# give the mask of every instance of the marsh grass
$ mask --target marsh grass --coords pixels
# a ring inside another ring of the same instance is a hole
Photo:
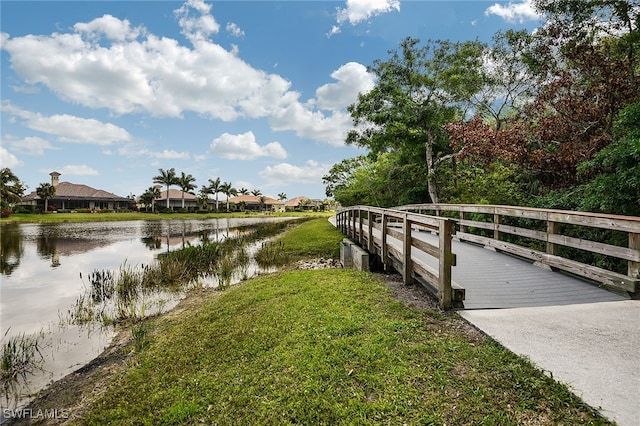
[[[30,336],[23,333],[18,335],[7,337],[9,328],[1,340],[5,340],[2,344],[2,353],[0,356],[0,376],[2,389],[6,404],[16,404],[20,397],[19,387],[28,385],[28,376],[33,375],[36,370],[42,370],[44,359],[41,351],[42,345],[43,332]]]
[[[200,305],[174,316],[151,318],[146,349],[136,354],[126,373],[116,378],[82,421],[86,424],[330,424],[376,425],[381,424],[521,425],[608,424],[569,391],[525,360],[514,355],[492,340],[469,332],[458,317],[410,308],[394,300],[388,288],[372,274],[341,269],[314,271],[288,271],[257,277],[222,293],[201,296]]]
[[[197,286],[202,278],[213,276],[217,279],[219,290],[228,289],[235,274],[239,274],[246,278],[248,265],[251,260],[245,246],[255,241],[266,238],[280,232],[292,224],[284,222],[271,222],[237,228],[238,235],[215,242],[203,237],[199,245],[187,245],[180,249],[160,254],[152,263],[145,265],[133,265],[125,260],[117,271],[105,270],[95,270],[85,277],[88,285],[80,272],[85,290],[76,300],[75,304],[69,309],[66,316],[68,323],[79,325],[97,323],[108,325],[124,322],[135,322],[147,316],[161,311],[168,297]]]

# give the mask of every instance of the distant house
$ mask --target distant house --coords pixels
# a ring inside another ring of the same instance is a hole
[[[121,196],[102,190],[96,189],[86,185],[67,182],[59,182],[60,173],[54,171],[50,173],[51,179],[51,185],[56,188],[56,192],[55,196],[48,199],[48,205],[51,210],[52,205],[57,210],[75,210],[79,209],[102,210],[118,210],[131,209],[135,204],[135,200]],[[21,205],[28,205],[43,209],[45,204],[35,191],[22,198]]]
[[[242,195],[228,199],[229,203],[236,205],[236,210],[245,211],[273,211],[280,212],[284,211],[284,203],[281,202],[269,197],[249,195]],[[226,200],[221,202],[222,205],[226,204]]]
[[[285,202],[285,207],[286,211],[311,211],[309,210],[317,211],[324,210],[325,206],[322,200],[311,199],[305,196],[299,196],[289,200]]]
[[[182,209],[182,203],[183,191],[176,189],[172,189],[170,188],[168,193],[169,195],[169,205],[171,209]],[[184,192],[184,205],[185,209],[200,209],[201,207],[198,201],[196,196],[188,192]],[[166,208],[167,202],[167,190],[161,192],[161,197],[154,202],[157,207]]]

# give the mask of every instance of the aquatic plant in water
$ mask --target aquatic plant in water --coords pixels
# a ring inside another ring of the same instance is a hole
[[[34,374],[34,370],[42,370],[44,359],[41,352],[41,340],[44,336],[43,331],[33,336],[28,336],[23,333],[15,336],[8,337],[9,328],[1,340],[6,340],[2,345],[2,352],[0,356],[0,377],[2,388],[5,398],[7,404],[16,404],[20,396],[18,390],[20,386],[27,384],[27,376]]]

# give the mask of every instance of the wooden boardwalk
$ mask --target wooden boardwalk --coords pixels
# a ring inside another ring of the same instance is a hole
[[[400,272],[405,283],[420,282],[436,295],[442,308],[488,309],[551,306],[640,299],[640,218],[589,213],[504,206],[469,205],[412,205],[386,209],[368,206],[354,206],[338,211],[335,223],[354,243],[384,264]],[[612,259],[627,262],[627,273],[603,268],[566,257],[567,248]],[[628,235],[627,247],[587,238],[603,232],[616,232],[619,238]],[[436,215],[422,214],[435,209]],[[445,211],[449,216],[440,216]]]
[[[454,240],[452,250],[457,255],[457,264],[452,269],[452,280],[465,289],[466,293],[464,309],[518,308],[523,307],[535,307],[617,301],[624,300],[628,298],[599,287],[595,284],[563,273],[546,269],[535,265],[531,262],[473,244]],[[438,237],[429,233],[414,231],[413,237],[437,245]],[[425,255],[421,260],[435,268],[437,264],[437,259]]]

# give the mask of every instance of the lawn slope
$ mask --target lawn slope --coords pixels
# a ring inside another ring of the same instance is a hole
[[[330,269],[311,271],[288,271],[259,277],[233,287],[223,293],[213,292],[204,295],[198,306],[180,314],[160,317],[145,322],[149,342],[132,357],[130,367],[109,386],[81,424],[248,424],[445,424],[456,425],[501,424],[607,424],[564,387],[488,338],[470,337],[457,316],[409,308],[394,299],[385,284],[373,274],[349,270]]]

